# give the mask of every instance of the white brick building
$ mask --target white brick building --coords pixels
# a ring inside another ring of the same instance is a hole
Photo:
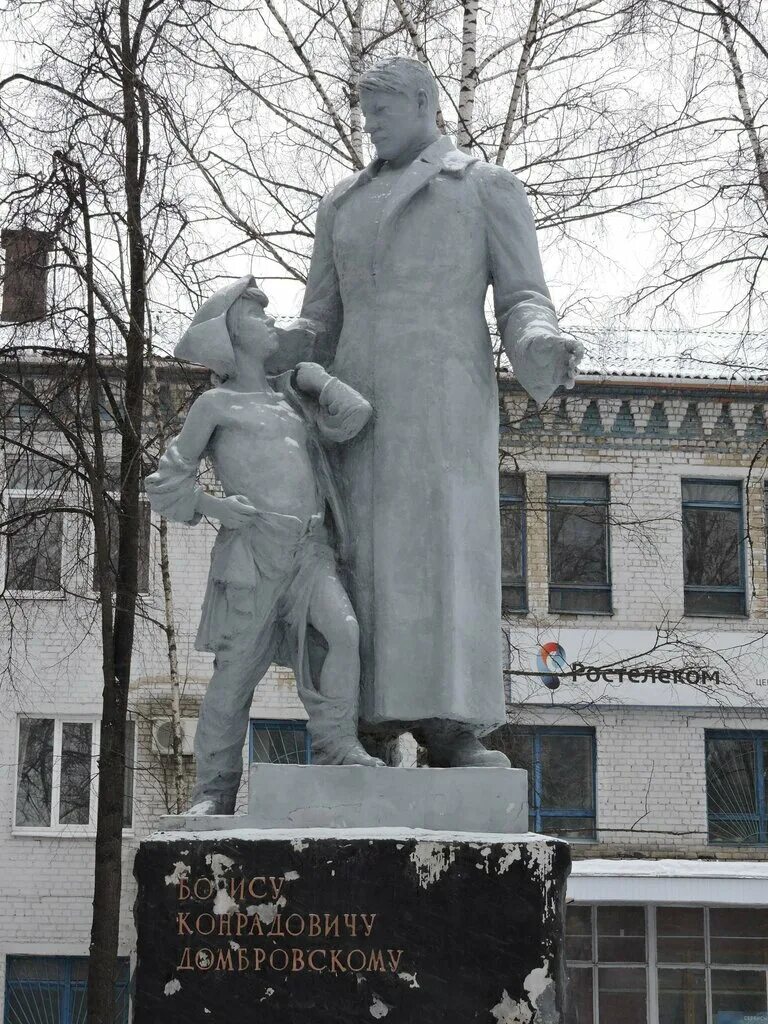
[[[766,562],[765,418],[766,380],[716,378],[719,370],[682,362],[670,373],[668,360],[662,376],[586,374],[575,391],[550,402],[540,415],[510,380],[501,386],[507,423],[502,432],[502,519],[505,523],[505,606],[510,642],[510,725],[499,740],[533,770],[532,825],[572,836],[574,867],[569,889],[570,1021],[606,1024],[693,1024],[765,1021],[768,953],[768,873],[764,760],[768,745],[766,701],[768,602]],[[561,672],[548,690],[539,671]]]
[[[722,1024],[765,1019],[768,956],[768,829],[763,758],[768,751],[768,719],[760,703],[768,668],[762,640],[768,624],[768,579],[763,458],[768,381],[584,375],[576,391],[553,400],[539,416],[511,381],[501,382],[507,424],[501,434],[506,606],[504,625],[510,636],[510,723],[501,740],[532,773],[532,824],[574,836],[569,941],[574,994],[572,1021],[606,1024]],[[11,592],[13,563],[4,550],[5,591],[3,651],[9,651],[0,696],[0,864],[0,968],[8,972],[2,1022],[46,1021],[42,999],[56,998],[61,1021],[76,1021],[89,938],[93,825],[72,823],[90,813],[71,800],[71,780],[84,765],[72,752],[78,740],[96,745],[102,679],[87,568],[67,554],[83,542],[74,516],[62,515],[61,564],[75,574],[59,592]],[[153,730],[168,714],[168,661],[161,629],[163,610],[157,558],[157,531],[152,529],[146,614],[138,629],[131,695],[136,747],[125,842],[121,955],[129,961],[133,948],[131,863],[138,842],[173,803],[170,764],[152,745]],[[192,650],[214,530],[171,526],[172,571],[184,688],[183,713],[193,719],[209,672],[209,658]],[[252,718],[287,723],[273,738],[256,724],[252,739],[257,756],[285,740],[303,752],[303,735],[293,727],[305,717],[288,672],[274,669],[255,694]],[[695,551],[712,511],[721,519],[705,555],[720,552],[714,568]],[[683,513],[683,480],[727,487],[722,492],[688,491]],[[690,615],[709,600],[721,601],[727,615]],[[682,670],[700,672],[693,685],[660,677]],[[712,572],[729,581],[697,590],[695,579]],[[688,557],[684,565],[682,521],[690,514]],[[546,687],[541,671],[557,673],[557,689]],[[574,661],[584,665],[584,675],[568,679]],[[582,558],[567,560],[565,553],[582,545]],[[537,656],[547,643],[549,660],[541,667]],[[30,798],[49,791],[45,807]]]

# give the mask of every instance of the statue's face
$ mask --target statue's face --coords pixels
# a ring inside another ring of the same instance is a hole
[[[384,160],[393,160],[408,150],[423,137],[427,120],[425,116],[426,98],[421,92],[414,96],[386,91],[363,89],[361,93],[361,106],[365,121],[364,130],[369,134],[378,158]]]
[[[263,360],[276,352],[279,346],[278,338],[274,328],[274,318],[267,315],[261,303],[246,296],[236,300],[228,315],[227,320],[233,345],[237,349],[247,354]]]

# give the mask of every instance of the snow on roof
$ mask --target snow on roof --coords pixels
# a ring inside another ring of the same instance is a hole
[[[768,879],[768,861],[699,860],[691,859],[612,859],[591,858],[574,860],[572,866],[572,877],[600,877],[709,878]]]
[[[647,903],[665,905],[725,906],[741,906],[753,909],[768,904],[768,862],[682,859],[596,859],[574,859],[567,889],[568,899],[582,903],[610,904],[623,903]]]
[[[744,333],[708,331],[664,330],[657,331],[630,329],[600,331],[588,328],[574,328],[569,331],[585,345],[586,353],[580,368],[580,376],[592,378],[653,378],[739,382],[768,382],[768,331]]]
[[[768,383],[768,330],[742,333],[710,330],[655,330],[624,328],[607,328],[600,330],[586,326],[574,326],[566,332],[581,341],[585,348],[585,357],[580,367],[579,377],[583,379],[649,379],[716,381],[735,383]],[[55,346],[45,346],[46,334],[43,322],[17,328],[19,348],[0,349],[0,355],[31,362],[55,357]],[[170,352],[173,346],[155,343],[160,360],[171,363],[176,361],[172,356],[159,353]],[[277,314],[274,319],[279,326],[287,327],[295,318]],[[501,370],[509,370],[508,360],[502,358]]]

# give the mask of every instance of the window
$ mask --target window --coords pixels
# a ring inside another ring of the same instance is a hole
[[[718,1024],[737,1024],[765,1020],[768,967],[768,910],[752,908],[652,907],[571,905],[566,912],[566,956],[568,963],[567,1024]]]
[[[86,1017],[88,959],[83,957],[23,956],[7,956],[5,1024],[84,1024]],[[129,961],[123,957],[117,960],[117,974],[115,986],[115,1024],[129,1024]]]
[[[746,595],[743,541],[744,535],[741,482],[682,480],[682,507],[684,586],[684,609],[686,615],[746,615]]]
[[[250,763],[295,764],[308,764],[311,760],[311,741],[304,721],[264,720],[251,720]]]
[[[735,845],[768,843],[768,810],[766,806],[766,772],[768,765],[768,733],[726,732],[706,732],[706,769],[709,839],[713,843],[726,843]]]
[[[15,815],[14,822],[17,829],[45,829],[66,827],[66,831],[78,834],[91,834],[95,827],[97,765],[99,730],[99,722],[40,718],[20,718],[19,724]],[[135,723],[129,719],[126,734],[126,774],[124,796],[124,828],[130,828],[132,824]]]
[[[585,728],[526,727],[503,726],[483,740],[489,748],[505,751],[513,766],[528,771],[529,829],[536,832],[556,835],[571,839],[595,839],[595,731]]]
[[[62,577],[63,513],[54,509],[61,508],[60,495],[68,475],[67,471],[43,459],[20,458],[7,467],[7,489],[4,496],[3,529],[6,537],[5,554],[5,589],[10,591],[61,592]]]
[[[551,612],[607,614],[611,612],[611,590],[609,570],[609,547],[608,524],[609,493],[608,480],[602,477],[575,476],[558,476],[548,478],[549,576],[549,606]]]
[[[502,587],[502,613],[523,612],[527,610],[526,580],[524,481],[520,475],[502,475],[500,483],[501,557]]]
[[[7,530],[5,588],[12,591],[57,592],[61,590],[62,566],[63,513],[49,511],[50,502],[43,498],[8,494],[7,501],[6,530]]]
[[[150,565],[151,509],[148,501],[142,500],[140,504],[140,517],[138,543],[138,593],[149,594],[150,584]],[[118,496],[113,494],[107,504],[107,529],[109,548],[110,573],[113,588],[118,561],[119,533]],[[92,581],[92,590],[98,590],[98,583],[96,575],[96,560],[94,555],[94,563]]]

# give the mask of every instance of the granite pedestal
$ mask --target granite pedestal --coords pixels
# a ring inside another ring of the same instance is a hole
[[[340,804],[324,801],[331,828],[308,824],[320,814],[313,769],[270,767],[256,777],[272,786],[273,806],[262,805],[262,827],[240,824],[254,813],[210,821],[170,819],[171,828],[142,842],[136,861],[138,954],[135,1002],[135,1024],[236,1024],[239,1020],[271,1024],[360,1024],[381,1019],[390,1024],[561,1024],[563,1003],[562,921],[569,853],[565,842],[531,834],[510,834],[509,821],[520,822],[517,800],[518,773],[502,769],[426,770],[377,769],[380,802],[368,807],[354,795],[375,782],[348,775],[347,768],[334,768],[336,793],[345,788],[349,798],[346,821],[365,821],[357,827],[339,824]],[[459,820],[462,805],[468,820],[476,820],[485,792],[501,794],[507,776],[507,797],[486,820],[497,828],[419,828],[411,824],[420,807],[426,821]],[[292,827],[264,827],[281,813],[299,819]],[[307,800],[296,802],[296,780],[306,780]],[[411,796],[403,796],[402,777],[412,777]],[[427,807],[427,792],[435,775],[433,807]],[[387,776],[393,777],[390,799],[386,802]],[[385,827],[380,819],[391,814],[397,820]],[[451,805],[452,791],[466,795]]]

